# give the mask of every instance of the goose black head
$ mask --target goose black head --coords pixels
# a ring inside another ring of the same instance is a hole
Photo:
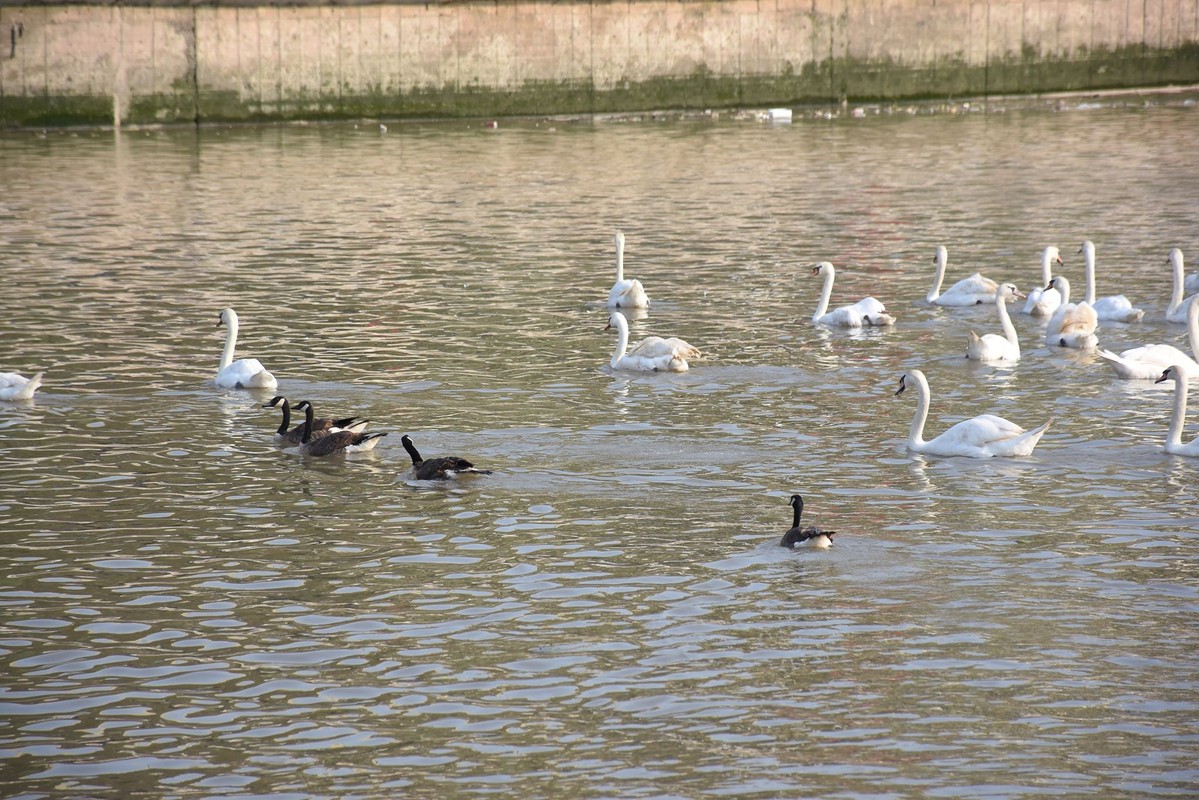
[[[269,402],[263,404],[262,407],[266,408],[270,407],[274,407],[278,406],[281,402],[286,403],[287,402],[285,397],[281,395],[273,397]]]
[[[802,510],[804,503],[802,496],[798,494],[793,494],[789,501],[789,505],[796,508]]]

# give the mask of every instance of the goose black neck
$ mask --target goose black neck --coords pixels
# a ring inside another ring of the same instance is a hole
[[[281,435],[287,434],[290,424],[290,409],[288,400],[285,397],[282,401],[282,421],[277,433]]]
[[[411,458],[413,466],[419,466],[423,460],[415,447],[412,443],[409,437],[406,435],[401,438],[401,443]]]
[[[303,444],[307,444],[311,439],[313,429],[314,415],[314,409],[310,403],[305,403],[305,420],[301,442]]]
[[[793,499],[793,504],[794,512],[792,528],[799,528],[803,509],[803,498],[797,495]]]

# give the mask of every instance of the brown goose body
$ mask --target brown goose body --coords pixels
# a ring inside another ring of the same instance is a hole
[[[321,457],[350,452],[361,452],[373,449],[386,432],[364,433],[359,426],[365,426],[366,420],[343,429],[332,428],[322,436],[317,437],[313,435],[312,425],[314,417],[314,409],[309,401],[302,401],[296,405],[297,410],[304,409],[306,415],[302,437],[298,449],[301,454],[317,457]]]
[[[802,496],[796,494],[791,496],[789,503],[794,509],[793,524],[792,528],[783,535],[780,546],[791,549],[803,547],[809,547],[821,549],[831,546],[835,531],[824,531],[814,526],[801,526],[801,519],[804,503]]]

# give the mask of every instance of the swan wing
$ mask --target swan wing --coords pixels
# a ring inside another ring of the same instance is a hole
[[[1119,378],[1130,380],[1156,380],[1167,367],[1176,366],[1183,372],[1187,379],[1199,377],[1199,365],[1189,356],[1171,345],[1156,344],[1134,348],[1124,351],[1118,355],[1106,350],[1100,350],[1097,354],[1108,363]]]
[[[667,339],[655,336],[649,336],[642,340],[634,347],[629,350],[628,355],[651,359],[667,358],[697,358],[701,356],[700,351],[685,341],[674,337]]]
[[[1032,451],[1040,437],[1048,427],[1049,422],[1034,431],[1027,431],[1018,425],[995,415],[985,414],[957,423],[942,434],[926,444],[924,450],[936,454],[981,457],[1025,455]]]
[[[617,369],[634,371],[653,372],[683,372],[689,370],[689,365],[686,359],[668,353],[653,357],[647,357],[629,354],[624,356],[616,365]]]
[[[1020,351],[1018,346],[1014,345],[1004,337],[996,334],[986,334],[980,337],[971,330],[970,334],[972,338],[968,342],[968,348],[967,357],[975,360],[986,361],[1009,360],[1014,361],[1020,359]]]

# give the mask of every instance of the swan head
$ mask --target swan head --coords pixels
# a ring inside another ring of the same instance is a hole
[[[1026,298],[1025,294],[1019,291],[1016,285],[1011,283],[1003,283],[997,291],[997,295],[1004,298],[1005,300],[1011,298]]]
[[[834,274],[834,268],[831,262],[824,261],[817,264],[812,268],[811,273],[812,276],[818,276]]]
[[[1175,247],[1170,250],[1168,257],[1168,262],[1175,266],[1176,268],[1182,270],[1184,262],[1183,258],[1183,254],[1180,248]]]
[[[1060,265],[1065,265],[1060,255],[1059,247],[1051,245],[1046,247],[1043,253],[1043,258],[1046,263],[1053,263],[1055,262]]]
[[[218,326],[225,325],[232,327],[237,325],[238,319],[236,312],[231,308],[225,308],[220,312]]]
[[[281,395],[273,397],[269,402],[262,404],[262,408],[270,408],[277,407],[280,403],[287,404],[287,401],[285,397]]]
[[[621,312],[612,312],[609,317],[608,322],[604,330],[606,331],[615,328],[618,330],[627,330],[627,320]]]
[[[1167,368],[1162,372],[1161,376],[1156,379],[1154,383],[1161,383],[1170,380],[1174,380],[1179,381],[1184,379],[1178,367],[1172,366]]]
[[[942,245],[938,245],[935,251],[934,262],[938,265],[945,265],[947,262],[947,248]]]
[[[1092,241],[1088,239],[1083,241],[1078,252],[1083,253],[1085,258],[1094,258],[1095,252],[1095,247]]]
[[[1064,277],[1059,275],[1053,277],[1045,289],[1056,289],[1065,297],[1069,292],[1069,281]]]

